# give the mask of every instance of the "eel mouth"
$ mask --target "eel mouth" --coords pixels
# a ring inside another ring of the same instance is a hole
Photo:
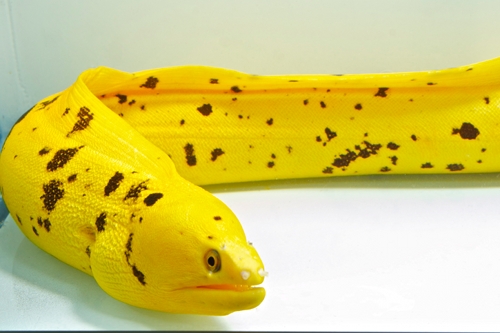
[[[177,304],[176,312],[183,311],[186,313],[205,314],[210,315],[226,315],[233,312],[252,309],[259,305],[264,300],[266,293],[265,288],[256,285],[246,284],[209,284],[183,288],[175,291],[179,295],[174,299],[181,299],[183,304]],[[182,305],[183,309],[180,308]]]
[[[227,290],[241,292],[259,289],[261,289],[261,287],[257,287],[252,285],[243,285],[223,284],[219,284],[217,285],[210,285],[198,286],[195,288],[201,289],[222,290]]]

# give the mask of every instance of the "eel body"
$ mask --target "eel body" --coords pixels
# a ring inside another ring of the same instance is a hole
[[[3,147],[0,157],[0,189],[11,214],[21,230],[33,243],[62,261],[93,276],[108,294],[131,305],[168,312],[220,315],[255,307],[262,302],[266,291],[259,286],[266,274],[261,259],[246,237],[238,220],[228,207],[197,185],[258,180],[368,174],[417,173],[494,172],[500,169],[500,58],[471,65],[438,71],[390,74],[261,76],[202,66],[187,66],[128,73],[102,67],[85,71],[72,86],[39,102],[15,124]]]
[[[115,77],[117,82],[106,87],[97,85],[93,91],[103,103],[171,157],[180,175],[197,184],[205,184],[274,179],[335,176],[339,175],[474,172],[492,172],[500,170],[499,124],[500,120],[500,58],[480,63],[446,70],[408,73],[359,75],[342,75],[256,76],[233,71],[203,67],[177,67],[130,74],[102,68],[93,72],[97,80],[110,81]],[[147,90],[142,85],[149,80],[156,88]]]

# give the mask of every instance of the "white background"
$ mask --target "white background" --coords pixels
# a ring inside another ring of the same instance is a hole
[[[222,317],[165,314],[131,307],[107,296],[90,277],[58,261],[34,246],[23,236],[9,217],[0,231],[0,329],[140,329],[293,330],[443,330],[500,331],[500,179],[497,174],[484,175],[375,176],[225,185],[206,187],[234,210],[271,273],[265,284],[268,296],[259,308]],[[88,68],[103,65],[129,71],[188,64],[212,65],[258,74],[393,72],[437,69],[464,65],[500,56],[500,1],[386,1],[112,1],[0,1],[0,130],[4,139],[14,121],[37,101],[72,84],[80,72]]]

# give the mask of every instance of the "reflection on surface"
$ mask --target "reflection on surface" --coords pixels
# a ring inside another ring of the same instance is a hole
[[[5,220],[9,214],[8,210],[3,199],[0,194],[0,228],[1,228]]]
[[[481,174],[438,174],[418,175],[414,174],[402,175],[374,175],[352,176],[330,177],[316,178],[290,179],[223,184],[208,185],[202,187],[211,192],[216,193],[239,191],[247,191],[289,189],[320,188],[333,189],[439,189],[462,188],[485,188],[500,187],[500,173],[485,173]]]

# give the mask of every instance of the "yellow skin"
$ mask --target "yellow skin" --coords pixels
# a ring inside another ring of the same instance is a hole
[[[64,262],[93,276],[101,287],[113,297],[136,306],[168,312],[221,315],[258,306],[265,296],[264,288],[254,287],[263,282],[266,273],[257,252],[248,242],[237,218],[222,202],[195,185],[273,179],[365,174],[417,173],[494,172],[500,170],[499,110],[500,102],[500,58],[472,65],[439,71],[389,74],[343,75],[255,76],[228,70],[196,66],[159,69],[130,74],[102,67],[85,71],[71,87],[38,103],[13,127],[0,156],[0,189],[11,213],[21,230],[33,243]]]

